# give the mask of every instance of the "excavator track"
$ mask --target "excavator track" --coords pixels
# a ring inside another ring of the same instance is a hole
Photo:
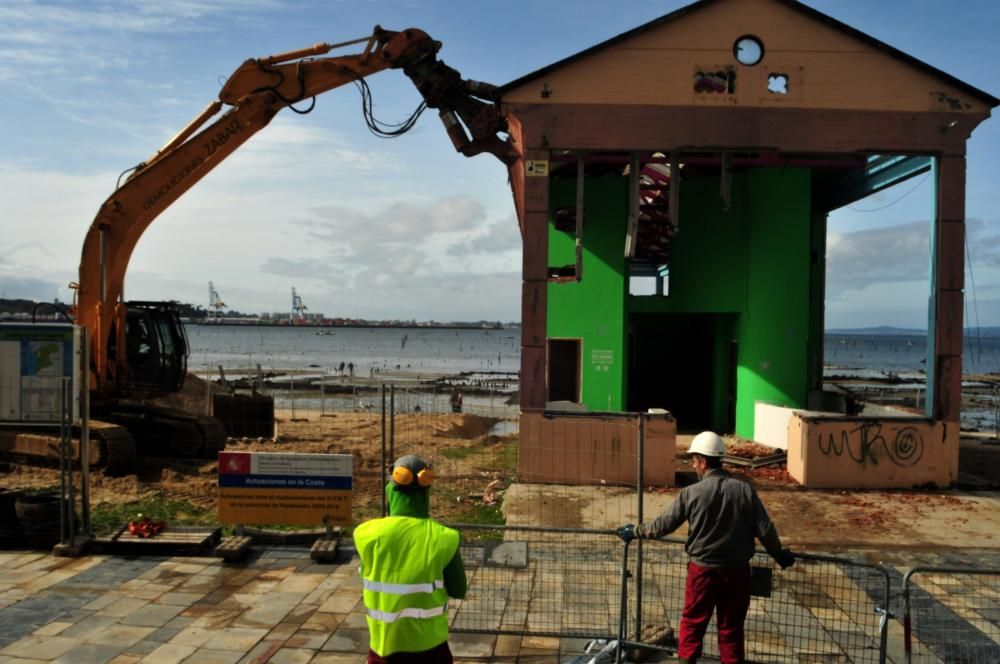
[[[169,458],[199,458],[214,459],[225,446],[226,434],[223,424],[214,418],[194,415],[178,410],[129,405],[117,406],[102,413],[103,420],[91,420],[89,460],[91,469],[98,469],[109,475],[118,476],[136,472],[136,457]],[[40,429],[0,429],[0,459],[22,464],[59,467],[60,440],[58,431]],[[80,431],[74,428],[72,441],[74,468],[80,468]]]
[[[131,473],[135,465],[136,443],[132,435],[126,428],[109,422],[91,421],[89,459],[91,468],[100,469],[110,475],[121,475]],[[60,438],[58,433],[49,429],[0,429],[0,458],[17,463],[58,467],[60,459]],[[72,435],[72,455],[74,468],[80,468],[80,431],[75,426]]]
[[[136,441],[138,455],[146,457],[215,458],[220,450],[224,449],[226,434],[223,424],[215,418],[192,414],[181,410],[139,403],[117,403],[102,412],[102,417],[128,429]]]

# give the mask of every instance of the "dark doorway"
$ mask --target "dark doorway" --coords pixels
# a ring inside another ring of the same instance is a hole
[[[714,317],[710,315],[666,314],[636,314],[631,319],[629,344],[628,409],[634,411],[644,411],[650,408],[663,408],[671,412],[677,421],[678,430],[687,431],[722,428],[726,426],[731,416],[723,412],[732,408],[732,403],[714,404],[717,368],[726,367],[728,358],[719,363],[714,355],[716,328]],[[722,399],[727,399],[723,390]]]
[[[548,339],[548,346],[547,380],[548,388],[548,401],[561,401],[580,402],[580,348],[581,344],[579,339]]]

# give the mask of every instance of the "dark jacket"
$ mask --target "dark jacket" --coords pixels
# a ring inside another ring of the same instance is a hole
[[[712,469],[698,482],[683,489],[671,505],[657,518],[638,527],[636,533],[639,537],[657,538],[670,534],[687,521],[689,528],[685,549],[694,562],[704,567],[728,567],[746,564],[754,556],[756,537],[771,556],[777,558],[782,548],[777,532],[756,492],[750,484],[734,478],[724,470]]]

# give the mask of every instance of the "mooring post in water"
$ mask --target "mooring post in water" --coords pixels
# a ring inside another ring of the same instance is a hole
[[[206,380],[205,407],[204,415],[211,416],[211,365],[207,362],[205,366],[206,368],[205,374]]]
[[[325,371],[320,377],[321,406],[321,417],[325,416]]]

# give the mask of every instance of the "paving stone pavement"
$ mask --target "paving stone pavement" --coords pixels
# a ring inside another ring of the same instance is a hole
[[[0,551],[0,664],[48,662],[135,664],[263,663],[356,664],[365,661],[367,640],[356,558],[319,566],[310,560],[308,549],[295,547],[257,547],[246,561],[231,565],[212,558],[182,557],[119,558],[100,555],[69,559],[31,551]],[[453,633],[450,642],[457,662],[567,662],[588,644],[587,632],[604,633],[617,622],[621,557],[584,546],[581,556],[567,555],[568,544],[546,550],[543,542],[532,545],[531,563],[503,571],[478,562],[475,547],[463,549],[470,575],[470,598],[451,607],[455,627],[489,622],[493,631],[582,632],[573,637]],[[773,597],[754,601],[748,621],[748,647],[757,662],[872,661],[879,617],[865,613],[882,596],[880,574],[827,562],[804,563],[775,583]],[[1000,575],[918,575],[911,603],[914,607],[915,661],[1000,661]],[[644,623],[677,619],[684,560],[673,551],[660,559],[650,547],[645,564]],[[932,553],[893,553],[885,561],[893,585],[892,612],[902,615],[899,593],[903,573],[913,566],[1000,568],[1000,551],[959,551]],[[896,619],[889,621],[888,661],[903,662],[903,625]],[[968,656],[960,649],[970,644],[980,648]],[[873,556],[859,552],[847,555],[860,560]]]

